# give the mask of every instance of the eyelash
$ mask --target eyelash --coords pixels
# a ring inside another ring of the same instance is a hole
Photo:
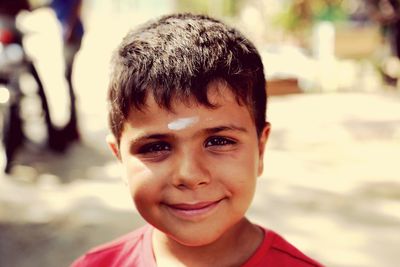
[[[140,154],[157,153],[161,153],[165,151],[170,151],[171,149],[171,147],[169,143],[167,142],[156,142],[152,143],[146,144],[139,148],[138,153]]]
[[[138,153],[139,154],[162,154],[168,152],[172,150],[171,145],[167,142],[163,141],[159,141],[161,142],[157,142],[146,144],[139,148]],[[228,146],[236,144],[237,142],[231,139],[224,137],[219,136],[215,136],[208,138],[204,143],[205,148],[212,147],[216,147],[216,148]]]
[[[204,147],[215,146],[222,147],[224,146],[233,145],[237,143],[231,139],[224,137],[216,136],[218,137],[211,137],[206,140],[204,144],[206,146]],[[212,143],[216,141],[218,143]]]

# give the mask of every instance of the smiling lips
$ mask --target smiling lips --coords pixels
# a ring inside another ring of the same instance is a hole
[[[176,216],[180,218],[187,219],[199,219],[204,217],[217,208],[218,204],[223,200],[221,198],[220,200],[214,201],[201,202],[192,204],[185,203],[175,204],[166,204],[166,207]]]

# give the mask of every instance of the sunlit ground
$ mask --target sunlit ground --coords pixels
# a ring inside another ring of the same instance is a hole
[[[354,92],[292,95],[270,98],[268,116],[272,126],[272,134],[267,149],[264,174],[259,180],[258,188],[253,205],[248,214],[252,220],[278,232],[306,253],[329,266],[369,267],[376,266],[397,266],[400,243],[400,184],[398,167],[400,146],[400,93],[392,91],[365,92],[362,88],[355,88]],[[127,24],[129,17],[125,16],[119,21],[93,16],[77,64],[75,76],[83,141],[81,145],[74,145],[64,156],[41,150],[38,146],[28,146],[18,159],[19,165],[13,169],[13,177],[0,178],[0,266],[64,266],[92,246],[108,240],[137,227],[143,223],[132,204],[127,191],[120,179],[118,165],[108,151],[104,141],[107,131],[105,102],[109,55],[127,28],[118,28],[119,23]],[[59,77],[56,70],[62,67],[53,64],[57,56],[56,41],[44,41],[55,45],[43,45],[44,38],[38,38],[34,54],[42,56],[41,66],[48,88],[62,88],[63,81]],[[46,14],[40,17],[50,23],[52,15]],[[63,97],[53,97],[58,101]]]

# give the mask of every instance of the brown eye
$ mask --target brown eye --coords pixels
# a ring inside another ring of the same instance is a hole
[[[139,148],[138,153],[141,154],[157,153],[162,152],[166,152],[171,150],[171,147],[169,143],[165,142],[153,142],[155,143],[146,144]]]
[[[212,138],[208,138],[205,143],[205,147],[218,146],[223,146],[232,145],[236,144],[236,142],[230,139],[223,137],[210,137]]]

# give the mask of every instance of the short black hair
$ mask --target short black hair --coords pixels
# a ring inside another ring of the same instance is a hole
[[[123,129],[123,125],[132,109],[142,110],[146,105],[147,96],[151,93],[159,106],[164,109],[171,110],[171,104],[176,100],[188,103],[193,100],[204,106],[214,108],[207,95],[208,85],[215,81],[225,81],[239,103],[247,106],[254,120],[259,136],[265,124],[267,98],[266,93],[266,84],[261,57],[254,45],[237,30],[217,20],[204,15],[185,13],[168,15],[147,23],[130,32],[126,35],[113,55],[111,63],[111,73],[109,87],[109,121],[111,130],[119,143]]]

